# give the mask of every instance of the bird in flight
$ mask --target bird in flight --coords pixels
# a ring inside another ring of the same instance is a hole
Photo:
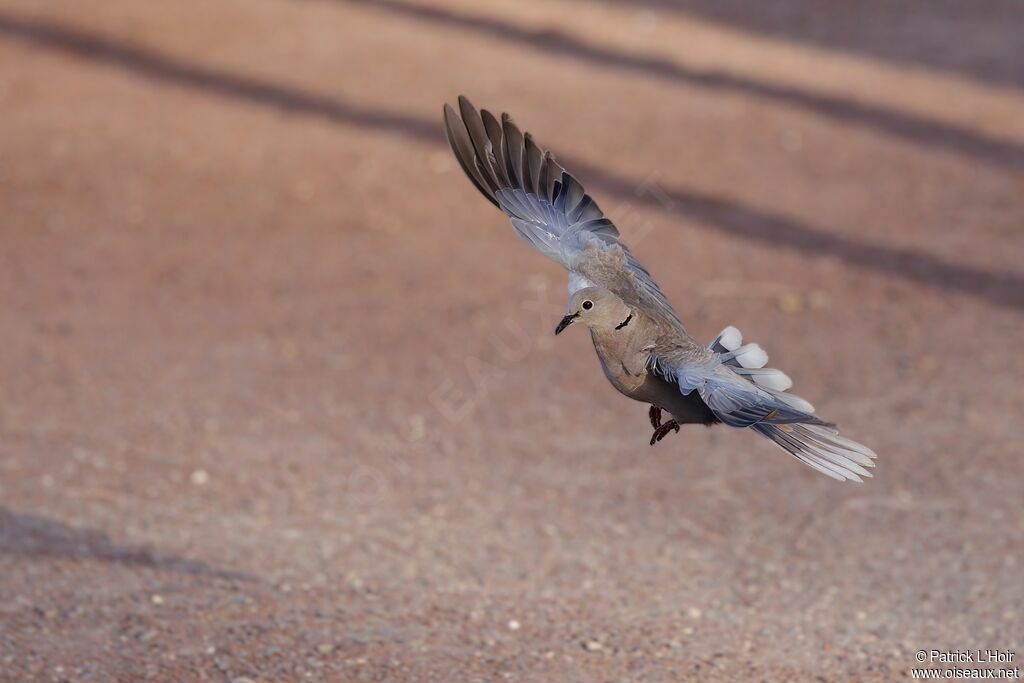
[[[569,272],[569,299],[566,314],[555,329],[556,336],[575,322],[587,325],[607,380],[625,396],[650,405],[651,446],[684,424],[721,424],[755,431],[820,473],[841,481],[870,477],[876,455],[871,449],[839,435],[835,425],[816,416],[812,404],[787,392],[793,382],[780,370],[764,367],[769,357],[757,344],[743,344],[739,330],[728,326],[707,347],[694,340],[650,275],[620,239],[619,231],[577,180],[557,163],[551,153],[538,146],[529,133],[523,134],[507,113],[498,118],[486,110],[477,111],[467,98],[459,96],[458,111],[446,103],[444,113],[447,138],[456,159],[477,189],[508,216],[516,232],[526,243],[562,265]],[[663,410],[672,417],[662,422]]]

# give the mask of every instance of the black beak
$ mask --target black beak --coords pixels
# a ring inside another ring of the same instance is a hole
[[[579,315],[579,313],[565,315],[558,325],[555,330],[555,335],[559,334],[566,328],[575,321],[575,320]]]

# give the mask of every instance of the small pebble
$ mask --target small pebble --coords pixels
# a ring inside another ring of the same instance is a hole
[[[804,304],[802,298],[796,294],[788,293],[779,298],[777,303],[780,310],[785,313],[792,314],[796,314],[802,312],[804,308]]]
[[[601,642],[594,640],[584,641],[583,645],[584,649],[588,651],[593,652],[599,651],[603,649],[603,646]]]
[[[191,473],[190,478],[191,483],[195,485],[200,486],[207,484],[210,478],[208,473],[204,470],[198,469]]]
[[[329,654],[334,651],[334,646],[329,643],[323,643],[317,646],[317,650],[320,654],[324,655]]]
[[[157,594],[151,596],[151,602],[155,605],[163,605],[165,601],[163,597]]]
[[[517,620],[510,620],[508,623],[509,630],[516,631],[520,629],[521,625]]]

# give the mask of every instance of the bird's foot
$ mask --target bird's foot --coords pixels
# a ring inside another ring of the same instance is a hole
[[[657,430],[661,425],[662,409],[655,405],[651,405],[649,412],[649,416],[651,424],[653,429]]]
[[[650,440],[650,445],[652,446],[663,439],[667,434],[673,431],[678,433],[680,429],[680,425],[673,419],[668,421],[657,426]]]

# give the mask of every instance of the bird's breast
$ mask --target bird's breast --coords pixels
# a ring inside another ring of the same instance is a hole
[[[646,354],[634,351],[614,341],[610,343],[594,334],[594,346],[602,366],[604,373],[609,381],[617,390],[626,395],[632,397],[640,390],[648,376],[646,365]]]

